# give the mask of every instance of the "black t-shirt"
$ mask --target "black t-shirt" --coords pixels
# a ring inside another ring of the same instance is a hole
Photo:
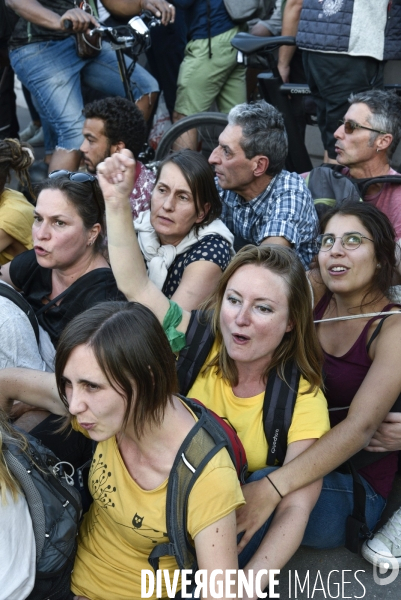
[[[56,346],[59,338],[65,326],[77,315],[100,302],[115,300],[126,300],[125,296],[118,290],[112,270],[108,268],[101,268],[93,270],[81,277],[71,285],[59,305],[53,305],[49,309],[36,314],[46,305],[41,301],[52,293],[52,270],[40,266],[37,262],[34,250],[29,250],[19,255],[12,260],[10,267],[10,277],[14,286],[21,290],[37,316],[39,323],[49,335],[54,346]]]
[[[32,43],[55,40],[60,40],[72,35],[71,31],[58,31],[39,26],[20,18],[17,23],[12,34],[9,44],[9,50]],[[74,0],[37,0],[42,6],[62,16],[66,11],[77,7]]]

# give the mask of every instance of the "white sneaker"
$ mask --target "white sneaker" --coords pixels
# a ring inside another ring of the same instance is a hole
[[[19,134],[20,141],[26,142],[32,138],[39,131],[40,127],[41,126],[37,126],[31,121],[27,127]]]
[[[371,540],[366,540],[362,547],[362,556],[369,562],[379,567],[386,562],[392,562],[387,559],[395,559],[401,567],[401,507],[393,515],[385,525],[381,527]]]

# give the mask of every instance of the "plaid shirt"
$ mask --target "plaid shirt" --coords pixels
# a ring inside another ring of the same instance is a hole
[[[284,170],[274,177],[266,189],[258,196],[250,201],[246,201],[238,194],[229,190],[223,190],[219,185],[216,177],[216,186],[222,202],[222,213],[220,217],[233,234],[252,244],[259,245],[267,236],[282,237],[289,241],[307,270],[314,254],[314,241],[318,233],[318,220],[311,195],[302,177]]]

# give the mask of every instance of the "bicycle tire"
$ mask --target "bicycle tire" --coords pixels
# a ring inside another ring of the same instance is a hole
[[[155,160],[159,161],[163,159],[171,153],[174,144],[180,136],[192,129],[197,129],[198,133],[197,151],[202,153],[208,159],[213,150],[218,144],[218,137],[227,124],[227,115],[219,112],[204,112],[188,116],[175,123],[166,133],[162,138],[156,150]]]

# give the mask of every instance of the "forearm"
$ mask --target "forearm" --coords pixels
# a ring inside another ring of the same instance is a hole
[[[319,497],[322,486],[322,479],[309,485],[283,498],[276,508],[271,524],[258,549],[246,566],[245,570],[252,570],[254,574],[262,570],[281,569],[295,553],[302,541],[309,517]],[[298,442],[289,446],[290,450],[288,460],[292,461],[292,452],[298,452],[299,447],[305,447],[309,442],[309,440],[301,444]],[[265,478],[255,483],[269,484],[268,489],[269,494],[274,489],[270,481]],[[262,580],[261,590],[267,586],[269,577],[268,573]],[[269,475],[270,478],[282,469],[278,469]],[[275,489],[274,494],[278,495]]]
[[[60,22],[60,15],[44,7],[36,0],[6,0],[6,5],[24,19],[34,24],[53,30],[62,30]]]
[[[284,497],[288,494],[324,477],[368,444],[376,428],[370,421],[363,425],[359,419],[347,418],[332,429],[296,458],[273,473],[271,478]]]
[[[54,374],[28,369],[4,369],[0,371],[0,407],[8,412],[11,408],[14,399],[36,407],[45,409],[57,415],[66,415],[66,410],[59,397]]]
[[[302,507],[292,506],[280,511],[281,504],[279,505],[268,531],[262,541],[256,553],[244,568],[245,573],[252,570],[254,575],[261,570],[282,569],[292,557],[300,545],[308,522],[310,512]],[[263,590],[268,584],[269,575],[262,576],[260,588]]]
[[[298,28],[302,6],[302,0],[288,0],[284,9],[281,36],[296,36]],[[279,55],[278,64],[279,68],[288,68],[296,49],[296,46],[281,46],[279,50]]]
[[[131,16],[139,15],[142,10],[141,0],[104,0],[102,2],[106,9],[112,14],[118,17],[133,17]]]
[[[131,207],[128,198],[117,197],[112,201],[106,202],[106,217],[107,225],[108,247],[111,266],[119,288],[130,301],[138,301],[141,297],[149,282],[144,261],[141,253],[132,221]]]

